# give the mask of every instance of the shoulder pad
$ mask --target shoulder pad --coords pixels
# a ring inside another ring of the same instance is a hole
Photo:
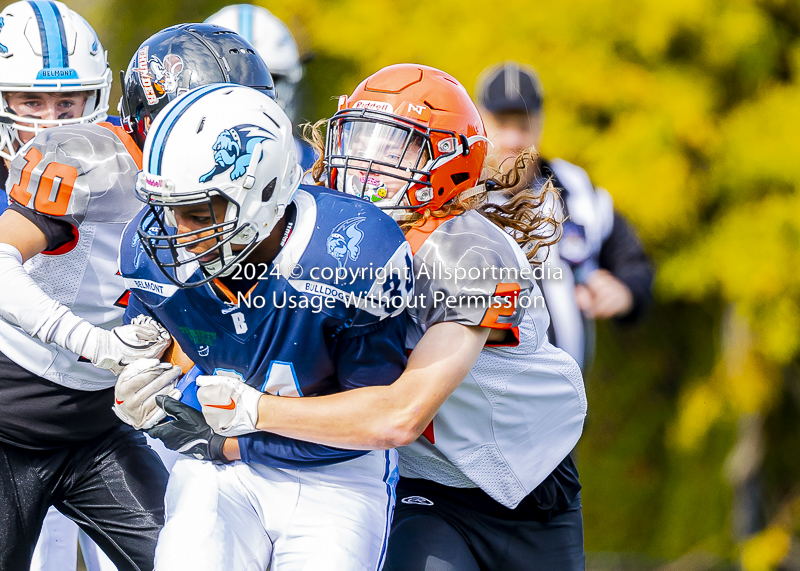
[[[441,224],[431,233],[417,251],[414,258],[415,297],[413,311],[418,320],[428,326],[441,321],[452,321],[467,325],[478,325],[503,329],[515,326],[522,315],[522,311],[496,312],[489,307],[499,298],[511,296],[517,299],[529,296],[533,288],[531,268],[523,252],[508,234],[475,211],[468,211]],[[488,319],[493,316],[499,319]]]
[[[295,290],[334,298],[341,302],[334,311],[339,313],[346,307],[349,313],[357,309],[358,316],[352,320],[352,325],[364,325],[402,312],[413,289],[412,264],[410,250],[402,232],[395,221],[369,202],[321,187],[304,187],[300,187],[305,194],[298,201],[298,218],[308,216],[316,218],[297,222],[296,237],[305,248],[301,255],[291,251],[294,246],[290,240],[279,264],[281,271]]]
[[[126,222],[142,207],[134,193],[134,182],[138,168],[122,140],[109,129],[93,124],[82,124],[45,129],[26,145],[12,162],[7,183],[11,198],[20,204],[43,214],[56,217],[65,217],[76,226],[88,220],[94,222]]]

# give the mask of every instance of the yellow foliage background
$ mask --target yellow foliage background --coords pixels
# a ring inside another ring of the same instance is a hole
[[[588,377],[590,418],[578,455],[582,474],[586,541],[592,566],[613,569],[622,560],[603,553],[638,554],[625,569],[650,569],[674,560],[669,569],[772,569],[797,557],[795,504],[800,473],[800,369],[800,195],[800,5],[797,0],[564,0],[559,2],[450,0],[276,0],[261,3],[289,24],[303,49],[316,55],[307,68],[305,116],[309,121],[332,114],[336,96],[350,92],[360,80],[386,64],[410,61],[439,67],[458,77],[471,92],[480,70],[499,60],[516,59],[538,68],[546,90],[546,127],[542,153],[576,162],[613,195],[617,208],[634,222],[658,266],[655,306],[644,323],[632,329],[600,324],[597,363]],[[141,40],[169,24],[202,20],[225,4],[215,0],[83,0],[69,3],[95,26],[116,70],[124,68]],[[746,481],[757,488],[757,523],[742,532],[736,519]]]

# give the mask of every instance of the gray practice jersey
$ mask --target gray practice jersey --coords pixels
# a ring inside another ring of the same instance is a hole
[[[11,198],[22,206],[69,223],[74,227],[74,240],[53,252],[37,254],[23,265],[45,293],[94,325],[109,329],[121,323],[124,307],[119,303],[126,291],[122,278],[118,273],[117,255],[120,237],[125,226],[142,207],[133,190],[138,167],[127,148],[136,148],[131,140],[129,147],[109,128],[93,124],[45,129],[13,160],[7,183],[7,190]],[[46,344],[5,321],[0,319],[0,351],[21,366],[38,376],[71,389],[98,390],[113,386],[116,379],[110,371],[96,368],[91,363],[79,361],[79,356],[53,344]]]
[[[412,349],[430,326],[447,320],[467,326],[482,326],[510,332],[503,345],[486,346],[463,382],[440,408],[431,424],[417,441],[400,449],[401,476],[429,479],[452,487],[479,487],[498,502],[512,509],[553,471],[579,441],[587,406],[581,373],[573,358],[547,341],[549,317],[538,287],[530,278],[530,266],[521,249],[509,235],[477,212],[471,211],[444,222],[430,234],[414,255],[415,299],[410,310],[408,346]]]

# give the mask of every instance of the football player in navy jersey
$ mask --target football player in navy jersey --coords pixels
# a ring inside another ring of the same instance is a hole
[[[477,571],[482,568],[521,571],[583,570],[584,563],[580,483],[569,453],[580,437],[587,408],[580,368],[568,354],[548,343],[549,317],[537,285],[532,280],[528,257],[557,237],[558,221],[548,214],[552,186],[539,196],[523,191],[510,204],[475,203],[476,198],[486,200],[487,189],[513,187],[526,163],[522,156],[509,178],[477,185],[488,146],[482,121],[466,90],[451,75],[423,65],[400,64],[381,69],[339,100],[339,111],[329,120],[324,158],[328,178],[333,187],[386,208],[401,221],[414,254],[414,301],[409,305],[408,366],[396,383],[310,399],[277,398],[210,379],[199,395],[206,421],[220,434],[227,434],[230,416],[251,421],[261,430],[334,446],[366,449],[399,446],[398,506],[392,526],[386,568],[395,571]],[[214,409],[214,405],[233,403],[233,410]]]
[[[297,164],[290,120],[273,100],[254,90],[229,84],[215,84],[193,90],[169,105],[150,127],[144,150],[144,167],[137,180],[137,192],[147,207],[128,225],[120,245],[120,269],[132,293],[128,315],[148,314],[167,327],[184,356],[192,361],[191,385],[181,384],[184,403],[169,397],[174,385],[120,377],[117,387],[120,414],[185,455],[173,465],[166,496],[167,518],[156,551],[156,568],[317,570],[379,569],[383,564],[394,503],[396,452],[341,449],[254,431],[254,419],[240,417],[232,400],[216,401],[220,388],[293,397],[328,395],[360,387],[392,384],[405,367],[405,307],[412,288],[410,249],[395,221],[367,202],[319,187],[300,187],[301,169]],[[226,437],[215,434],[203,418],[198,400],[223,419]],[[141,360],[141,370],[168,368],[155,360]],[[151,404],[154,399],[168,417],[153,426],[162,414]],[[136,407],[124,404],[137,390]]]

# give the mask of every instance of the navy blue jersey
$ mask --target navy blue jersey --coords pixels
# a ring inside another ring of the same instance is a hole
[[[220,299],[210,285],[183,290],[171,284],[143,250],[137,231],[141,218],[150,215],[146,208],[127,226],[120,246],[120,269],[132,294],[125,321],[146,311],[164,325],[196,366],[198,374],[212,374],[218,370],[233,371],[250,385],[262,391],[281,396],[318,396],[364,386],[391,384],[402,372],[406,363],[404,344],[406,328],[404,308],[413,290],[410,249],[400,229],[392,219],[367,202],[318,187],[301,187],[293,200],[298,213],[289,238],[270,267],[251,268],[260,278],[248,292],[227,300]],[[351,459],[365,452],[346,451],[263,433],[238,437],[242,460],[277,467],[313,467]]]

